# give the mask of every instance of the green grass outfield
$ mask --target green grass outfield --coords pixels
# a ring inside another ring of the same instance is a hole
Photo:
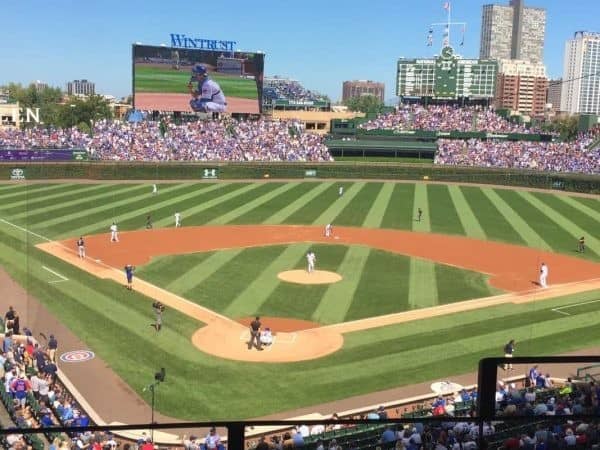
[[[188,94],[188,90],[187,85],[190,79],[190,73],[187,71],[178,71],[168,68],[159,68],[136,65],[135,69],[134,84],[135,93],[173,93]],[[210,77],[219,84],[226,97],[234,97],[252,99],[258,99],[258,93],[256,81],[253,79],[248,79],[211,72]]]
[[[373,182],[297,182],[283,183],[199,183],[159,185],[159,196],[151,196],[151,184],[13,184],[0,186],[0,263],[33,295],[37,297],[139,393],[156,367],[169,367],[169,383],[162,384],[157,404],[162,413],[183,419],[210,420],[254,417],[403,385],[473,371],[482,356],[499,356],[508,337],[517,339],[519,356],[553,354],[600,345],[600,291],[528,304],[500,306],[347,334],[342,350],[327,357],[305,362],[278,364],[239,363],[205,355],[188,344],[192,333],[203,324],[171,310],[165,312],[163,332],[158,336],[147,324],[152,321],[151,300],[110,281],[102,281],[34,248],[42,239],[6,223],[10,222],[52,240],[107,231],[112,220],[118,221],[121,230],[143,229],[147,212],[153,215],[155,226],[173,226],[173,212],[182,213],[184,226],[208,224],[325,224],[410,230],[454,234],[544,248],[600,262],[600,243],[597,237],[600,209],[598,198],[583,198],[552,194],[477,187]],[[401,295],[406,307],[413,308],[450,301],[455,290],[447,278],[475,290],[487,288],[478,274],[449,270],[433,263],[360,247],[333,246],[329,256],[320,248],[324,265],[362,268],[356,280],[342,292],[311,290],[305,299],[314,306],[310,309],[282,301],[288,295],[299,297],[266,273],[278,264],[302,265],[302,243],[287,247],[277,246],[206,253],[158,259],[139,271],[158,283],[231,316],[243,315],[249,298],[263,311],[328,322],[372,315],[372,307],[359,299],[382,297],[381,312],[399,307],[391,299]],[[402,272],[401,282],[367,268],[397,265]],[[343,302],[344,315],[336,309],[319,307],[322,298]],[[55,278],[41,267],[45,265],[70,279],[66,283],[48,283]],[[583,255],[576,253],[576,240],[582,233],[587,237],[588,251]],[[414,211],[419,206],[425,211],[423,222],[414,222]],[[343,198],[336,195],[339,184],[346,188]],[[559,305],[569,316],[551,310]],[[262,263],[248,263],[258,257]]]

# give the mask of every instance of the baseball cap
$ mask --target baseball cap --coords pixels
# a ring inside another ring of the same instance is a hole
[[[207,71],[206,67],[204,65],[200,64],[196,64],[192,69],[192,73],[197,74],[205,74]]]

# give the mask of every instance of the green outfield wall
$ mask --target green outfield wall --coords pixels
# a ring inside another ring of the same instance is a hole
[[[0,180],[23,182],[30,180],[86,179],[93,180],[144,180],[277,179],[375,179],[398,180],[422,180],[446,182],[477,183],[551,189],[600,194],[600,177],[591,175],[563,174],[530,171],[395,163],[364,163],[346,162],[324,163],[139,163],[68,162],[62,163],[0,163]]]

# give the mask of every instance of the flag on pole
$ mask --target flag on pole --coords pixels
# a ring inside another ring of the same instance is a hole
[[[450,3],[451,2],[447,1],[443,4],[445,5],[443,6],[445,10],[448,10],[446,11],[450,10]]]
[[[448,46],[449,44],[449,27],[447,24],[444,31],[443,42],[443,46]]]
[[[460,46],[464,46],[465,37],[466,25],[463,25],[462,30],[462,35],[461,39]]]
[[[433,44],[433,29],[431,28],[430,27],[427,39],[427,46],[431,47]]]

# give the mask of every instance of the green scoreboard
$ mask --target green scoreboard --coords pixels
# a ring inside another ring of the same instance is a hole
[[[396,95],[402,97],[429,97],[435,99],[458,99],[462,98],[477,99],[490,99],[495,96],[496,82],[498,67],[497,62],[493,60],[464,59],[454,54],[453,48],[448,46],[442,49],[441,54],[435,58],[429,59],[412,59],[402,58],[398,60],[397,71],[397,84]]]

